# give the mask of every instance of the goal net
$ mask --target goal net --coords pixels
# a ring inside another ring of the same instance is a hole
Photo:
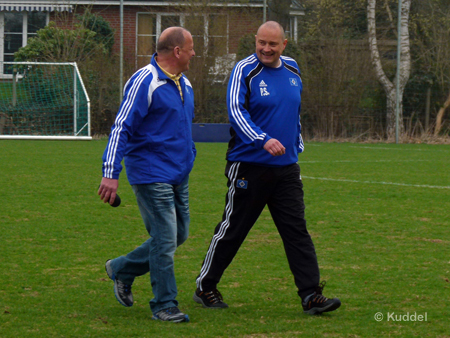
[[[90,126],[90,102],[76,63],[24,62],[0,62],[0,139],[91,139]]]

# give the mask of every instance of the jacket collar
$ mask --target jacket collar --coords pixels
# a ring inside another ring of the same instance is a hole
[[[156,61],[157,52],[152,55],[152,58],[150,64],[154,66],[157,70],[159,79],[164,80],[174,80],[167,76],[160,66],[158,64]],[[181,75],[180,79],[183,78],[184,74],[182,72]]]

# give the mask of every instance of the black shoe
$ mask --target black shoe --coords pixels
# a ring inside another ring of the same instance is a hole
[[[208,308],[228,308],[227,304],[223,302],[223,298],[219,291],[216,288],[215,290],[206,292],[207,291],[200,291],[198,288],[193,295],[193,300],[198,303],[203,305],[203,307]]]
[[[110,265],[111,260],[108,260],[105,265],[105,268],[108,276],[113,282],[114,280],[114,292],[116,297],[120,304],[127,307],[131,307],[133,304],[133,296],[131,290],[131,285],[126,284],[119,280],[115,278],[115,275]]]
[[[322,282],[316,289],[314,293],[306,297],[302,304],[304,312],[312,315],[316,314],[320,314],[324,312],[328,312],[333,311],[339,308],[341,304],[340,300],[337,298],[329,299],[322,295],[323,289],[326,283]]]
[[[172,307],[160,311],[153,315],[152,318],[154,320],[168,321],[176,323],[183,322],[189,322],[189,316],[183,313],[176,307]]]

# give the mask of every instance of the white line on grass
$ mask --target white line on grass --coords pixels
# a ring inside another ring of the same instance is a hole
[[[442,186],[422,185],[406,184],[402,183],[388,182],[365,181],[352,180],[346,179],[339,179],[325,178],[317,177],[303,176],[302,174],[301,178],[302,178],[327,181],[346,182],[357,183],[374,184],[389,185],[404,186],[409,187],[430,188],[437,189],[450,189],[450,186]]]
[[[325,161],[301,161],[297,162],[300,164],[311,163],[361,163],[361,161],[359,160],[341,160],[331,161],[327,161],[323,160]],[[410,160],[374,160],[364,161],[364,163],[371,163],[390,162],[429,162],[432,160],[420,160],[412,159]]]
[[[449,152],[448,150],[440,149],[416,149],[397,148],[379,147],[359,146],[351,146],[351,148],[363,149],[380,150],[388,150],[407,151],[422,151],[431,152],[429,151],[438,152]]]

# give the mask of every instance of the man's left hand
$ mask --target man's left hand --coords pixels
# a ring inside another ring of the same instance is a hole
[[[277,140],[273,138],[272,138],[265,143],[264,148],[267,151],[273,156],[277,156],[284,155],[285,153],[285,147]]]

